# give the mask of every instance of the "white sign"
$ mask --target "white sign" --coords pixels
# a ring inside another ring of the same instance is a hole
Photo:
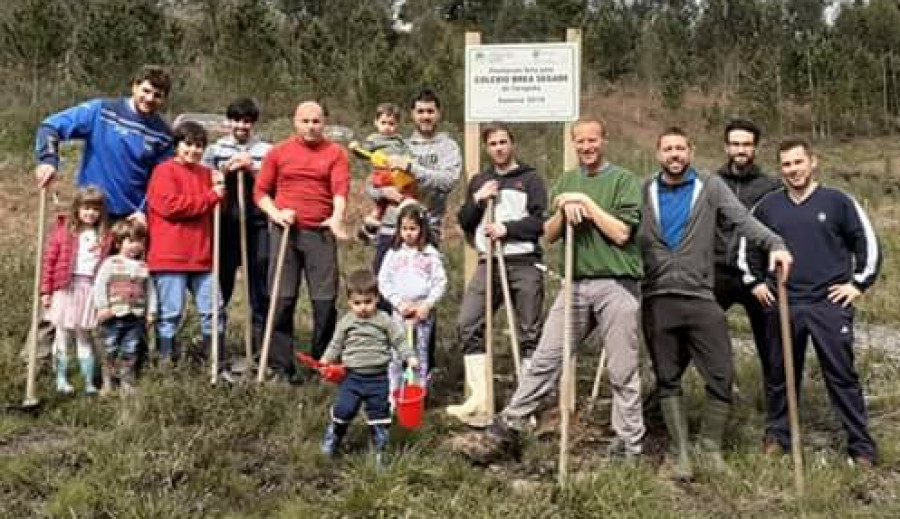
[[[466,75],[465,101],[467,122],[505,121],[510,122],[536,122],[575,121],[579,116],[580,80],[580,59],[577,42],[561,43],[476,45],[466,47],[465,71]]]

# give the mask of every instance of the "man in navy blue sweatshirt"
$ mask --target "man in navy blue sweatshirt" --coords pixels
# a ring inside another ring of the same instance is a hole
[[[785,190],[772,193],[763,198],[753,212],[754,216],[784,239],[795,260],[787,284],[798,392],[802,375],[807,339],[811,338],[822,369],[829,397],[842,422],[848,437],[848,453],[858,466],[869,467],[877,461],[877,448],[869,432],[866,407],[854,362],[853,349],[853,303],[873,283],[879,272],[881,252],[871,224],[861,207],[852,197],[838,190],[822,186],[815,180],[816,159],[808,142],[798,139],[784,140],[779,147],[779,159]],[[773,291],[776,281],[772,274],[765,275],[759,256],[751,253],[748,257],[750,273],[757,281],[752,292],[766,309],[769,352],[769,371],[774,391],[773,398],[768,407],[766,453],[788,450],[790,442],[779,315]]]

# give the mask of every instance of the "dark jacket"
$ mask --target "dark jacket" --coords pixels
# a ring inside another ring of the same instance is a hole
[[[539,258],[541,254],[539,240],[543,233],[543,227],[548,201],[547,189],[544,180],[531,166],[520,165],[513,170],[501,175],[491,167],[472,178],[469,184],[464,203],[458,213],[458,221],[470,243],[474,244],[479,253],[484,253],[486,244],[483,229],[483,217],[487,206],[486,201],[475,203],[473,196],[487,181],[496,180],[500,185],[494,208],[494,222],[505,224],[507,231],[502,250],[503,256],[522,257],[526,256]]]
[[[742,173],[738,174],[732,171],[728,164],[724,164],[716,173],[730,189],[745,208],[751,209],[768,193],[782,188],[782,183],[778,178],[766,174],[755,164]],[[739,236],[732,227],[718,229],[716,236],[715,253],[716,266],[737,269],[737,261]]]

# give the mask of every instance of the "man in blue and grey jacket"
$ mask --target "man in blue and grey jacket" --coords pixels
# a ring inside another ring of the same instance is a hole
[[[42,122],[37,131],[35,149],[36,167],[34,173],[39,187],[49,187],[58,174],[60,143],[70,140],[82,140],[84,145],[76,180],[77,187],[97,186],[106,198],[106,208],[112,221],[127,218],[146,224],[145,196],[147,183],[153,168],[174,154],[170,127],[158,114],[170,91],[172,80],[165,70],[156,66],[144,65],[131,80],[131,97],[93,99],[49,116]],[[43,321],[39,330],[39,341],[44,342],[53,332],[45,332]]]

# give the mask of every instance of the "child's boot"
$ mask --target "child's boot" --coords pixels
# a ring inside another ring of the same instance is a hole
[[[135,356],[123,356],[118,362],[118,376],[120,384],[120,390],[123,395],[129,395],[135,392]]]
[[[337,453],[340,447],[341,442],[347,431],[349,424],[332,421],[327,427],[320,448],[322,454],[333,458]]]
[[[67,370],[68,366],[67,357],[64,355],[58,355],[56,359],[56,386],[57,392],[67,395],[70,395],[75,391],[67,379]]]
[[[159,359],[159,368],[164,374],[170,372],[177,360],[179,355],[177,343],[175,337],[167,338],[157,336],[157,344]]]
[[[100,396],[103,397],[110,396],[114,393],[113,382],[113,376],[115,368],[115,355],[107,354],[104,358],[103,364],[101,368],[102,384],[100,391]]]
[[[370,429],[375,455],[376,468],[380,470],[384,468],[386,463],[385,454],[387,447],[389,436],[389,424],[370,424]]]
[[[95,359],[93,355],[79,358],[80,369],[85,382],[85,393],[89,396],[93,396],[97,394],[97,389],[94,382]]]

